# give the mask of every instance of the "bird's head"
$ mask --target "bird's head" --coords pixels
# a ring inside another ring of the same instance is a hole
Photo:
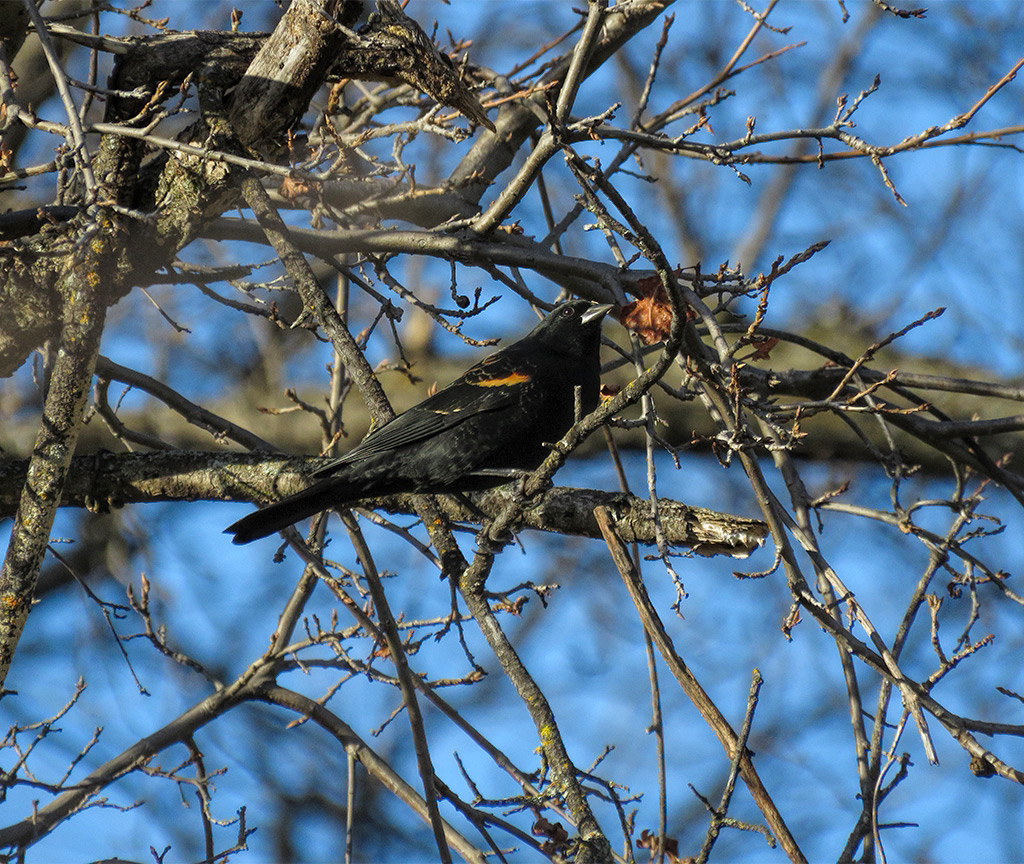
[[[599,344],[601,325],[605,314],[612,308],[611,304],[598,304],[584,299],[575,299],[558,304],[534,329],[526,338],[539,340],[552,349],[560,353],[578,355],[591,351],[596,351]]]

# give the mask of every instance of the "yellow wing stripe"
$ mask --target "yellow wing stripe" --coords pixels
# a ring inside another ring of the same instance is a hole
[[[489,378],[473,382],[475,386],[490,387],[509,386],[529,382],[531,378],[530,374],[518,373],[514,373],[500,378]]]

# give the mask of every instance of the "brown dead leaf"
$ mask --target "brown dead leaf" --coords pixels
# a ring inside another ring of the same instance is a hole
[[[636,284],[637,299],[622,306],[618,313],[619,320],[622,325],[636,334],[644,344],[648,345],[667,340],[672,322],[672,306],[659,276],[652,276],[639,279]],[[692,311],[687,306],[686,311],[688,321],[695,317]]]
[[[695,860],[693,857],[679,858],[678,842],[676,838],[672,837],[664,837],[664,848],[666,859],[671,864],[689,864]],[[644,829],[636,843],[637,848],[642,849],[648,849],[653,852],[657,850],[658,846],[658,835],[646,829]]]
[[[765,360],[769,359],[770,353],[779,342],[779,339],[775,337],[758,337],[753,340],[753,352],[749,359],[754,360]]]
[[[310,194],[310,187],[307,183],[291,177],[285,177],[282,181],[279,188],[280,195],[293,204],[299,197]]]
[[[636,334],[644,344],[650,345],[665,340],[668,336],[672,320],[672,310],[666,293],[658,278],[655,285],[648,289],[646,285],[638,284],[638,290],[649,291],[636,300],[630,302],[621,307],[618,317],[621,324]]]

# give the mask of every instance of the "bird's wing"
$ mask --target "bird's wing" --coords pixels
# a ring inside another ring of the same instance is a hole
[[[493,412],[516,405],[522,398],[522,388],[532,380],[532,373],[515,363],[515,359],[506,352],[500,352],[485,359],[449,385],[372,432],[353,450],[314,471],[313,476],[329,475],[342,466],[426,440],[483,413]]]

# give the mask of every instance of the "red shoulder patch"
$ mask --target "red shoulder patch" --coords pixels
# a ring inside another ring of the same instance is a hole
[[[483,378],[471,382],[476,386],[490,387],[509,386],[525,383],[531,380],[532,376],[525,373],[516,372],[501,377],[493,378]]]

